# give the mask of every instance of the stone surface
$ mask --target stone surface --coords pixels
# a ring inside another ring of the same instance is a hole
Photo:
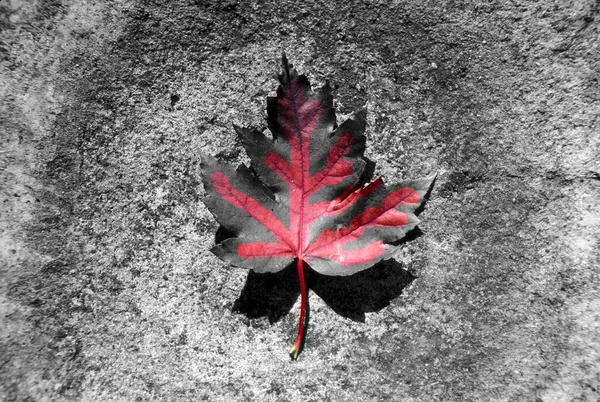
[[[600,48],[600,7],[597,1],[486,1],[259,1],[9,0],[0,2],[0,401],[94,400],[427,401],[596,401],[600,399],[600,161]],[[247,271],[228,267],[209,253],[217,226],[203,204],[197,153],[201,149],[233,164],[247,161],[231,125],[265,127],[265,97],[274,93],[281,50],[316,85],[331,81],[339,117],[367,105],[367,156],[376,163],[375,173],[390,182],[438,172],[438,179],[422,216],[421,234],[405,244],[394,262],[355,280],[321,283],[311,295],[311,321],[306,348],[296,363],[286,355],[295,336],[298,306],[293,293],[276,293],[283,307],[260,300],[270,285],[292,289],[295,282],[284,275],[253,289]]]

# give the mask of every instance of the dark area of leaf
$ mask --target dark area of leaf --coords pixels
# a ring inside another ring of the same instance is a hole
[[[215,243],[218,244],[229,238],[235,236],[235,233],[229,230],[225,227],[221,225],[220,224],[215,234]]]
[[[361,176],[357,185],[359,186],[363,186],[372,181],[373,179],[376,166],[376,163],[366,157],[363,157],[364,161],[365,159],[366,164]]]

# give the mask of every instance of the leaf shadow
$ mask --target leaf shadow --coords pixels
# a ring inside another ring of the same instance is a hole
[[[249,318],[258,318],[267,317],[271,324],[277,322],[287,314],[292,308],[300,293],[298,279],[296,273],[295,264],[290,264],[288,267],[276,273],[268,273],[258,274],[251,270],[248,274],[245,285],[233,306],[233,312],[244,314]]]
[[[365,313],[379,311],[389,305],[391,301],[399,296],[402,292],[416,277],[403,268],[402,264],[393,259],[389,259],[378,263],[368,269],[350,276],[334,277],[320,274],[310,269],[306,273],[307,286],[316,294],[331,308],[341,316],[357,321],[365,322]],[[244,314],[250,319],[267,317],[270,323],[278,322],[291,310],[299,295],[299,286],[294,263],[278,273],[257,274],[253,271],[249,271],[245,285],[233,306],[233,312]]]
[[[398,297],[402,292],[415,278],[411,273],[404,269],[400,263],[393,259],[381,261],[370,268],[350,276],[336,277],[323,275],[311,270],[309,276],[309,287],[331,308],[341,316],[357,321],[365,322],[365,313],[379,311],[388,306],[392,300]]]

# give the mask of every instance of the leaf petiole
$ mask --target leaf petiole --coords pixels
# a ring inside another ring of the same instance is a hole
[[[304,274],[304,262],[301,258],[297,258],[297,272],[300,288],[301,300],[300,313],[297,337],[295,342],[289,353],[292,360],[297,360],[298,356],[303,349],[306,331],[308,327],[308,298]]]

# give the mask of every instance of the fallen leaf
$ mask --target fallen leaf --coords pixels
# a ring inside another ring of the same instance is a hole
[[[361,187],[360,179],[366,164],[364,131],[366,125],[365,110],[358,111],[337,127],[330,85],[313,92],[306,77],[298,74],[283,55],[277,97],[267,98],[268,125],[272,139],[258,131],[234,126],[251,161],[251,168],[242,165],[236,169],[205,154],[201,155],[202,176],[206,195],[204,202],[230,236],[211,249],[215,255],[234,266],[251,269],[258,273],[277,272],[295,261],[300,288],[301,304],[297,339],[289,354],[295,360],[303,347],[307,300],[307,291],[304,277],[307,266],[324,275],[347,276],[366,269],[383,259],[390,258],[399,241],[419,222],[414,212],[421,204],[433,181],[433,177],[403,182],[386,187],[380,177]]]

